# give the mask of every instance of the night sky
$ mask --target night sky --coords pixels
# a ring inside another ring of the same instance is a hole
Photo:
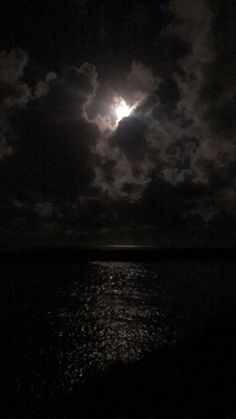
[[[2,0],[0,7],[0,186],[0,243],[2,247],[24,243],[69,243],[87,235],[96,234],[113,243],[117,233],[126,240],[137,236],[139,242],[155,236],[174,237],[178,240],[188,237],[191,245],[191,232],[202,237],[232,237],[236,224],[236,120],[235,116],[236,88],[235,76],[236,60],[235,42],[236,38],[236,0],[108,0],[104,1],[78,0],[50,1],[30,0]],[[130,111],[118,121],[117,113],[125,107]]]

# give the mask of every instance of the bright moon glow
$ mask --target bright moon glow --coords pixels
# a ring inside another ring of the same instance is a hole
[[[133,109],[133,107],[129,107],[126,103],[124,99],[121,98],[119,101],[119,102],[115,108],[116,118],[117,116],[117,122],[118,122],[125,117],[128,117],[131,113]]]

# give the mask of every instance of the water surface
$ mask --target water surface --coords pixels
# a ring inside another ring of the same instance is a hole
[[[1,269],[2,288],[1,299],[1,328],[3,337],[1,347],[3,363],[1,369],[4,385],[11,390],[15,404],[26,405],[34,411],[35,403],[48,403],[74,391],[79,386],[97,374],[101,374],[110,366],[118,362],[129,364],[134,362],[156,349],[174,344],[190,331],[201,328],[208,317],[234,304],[235,298],[234,273],[236,268],[232,262],[204,263],[194,262],[131,263],[127,262],[84,262],[66,265],[46,265],[5,268]]]

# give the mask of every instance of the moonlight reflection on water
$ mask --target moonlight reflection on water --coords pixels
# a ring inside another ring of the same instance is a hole
[[[231,307],[235,302],[235,265],[231,263],[184,262],[179,261],[150,263],[136,263],[120,262],[94,263],[82,261],[77,263],[57,264],[48,265],[1,268],[2,288],[1,312],[0,321],[4,335],[2,342],[2,357],[4,364],[2,373],[11,378],[18,398],[22,400],[27,400],[29,411],[34,412],[36,402],[40,411],[42,404],[49,405],[67,394],[73,397],[81,383],[95,383],[97,374],[103,373],[110,366],[116,363],[134,363],[149,352],[182,339],[183,334],[187,334],[197,328],[202,328],[208,317],[217,312],[221,312],[223,307]]]
[[[61,353],[61,358],[60,362],[64,377],[72,385],[78,381],[82,381],[97,369],[104,369],[110,364],[116,362],[128,362],[138,360],[144,353],[173,340],[175,335],[168,324],[166,319],[168,302],[165,291],[159,280],[159,276],[157,272],[140,264],[122,263],[114,262],[112,263],[94,263],[90,265],[89,278],[83,285],[79,280],[73,283],[71,294],[71,304],[62,309],[58,314],[62,321],[62,329],[58,332],[62,339],[64,349]]]

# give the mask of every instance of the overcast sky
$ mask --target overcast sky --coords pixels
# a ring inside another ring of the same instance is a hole
[[[3,244],[21,235],[38,238],[65,235],[73,236],[79,231],[103,231],[110,228],[155,229],[168,233],[175,230],[184,231],[187,225],[199,229],[205,225],[231,232],[235,222],[236,146],[235,124],[236,94],[235,71],[236,66],[235,31],[236,2],[232,0],[130,0],[94,1],[86,0],[45,1],[35,0],[2,0],[0,7],[1,22],[0,45],[0,215],[1,240]],[[133,110],[131,114],[118,122],[114,113],[121,96]]]

